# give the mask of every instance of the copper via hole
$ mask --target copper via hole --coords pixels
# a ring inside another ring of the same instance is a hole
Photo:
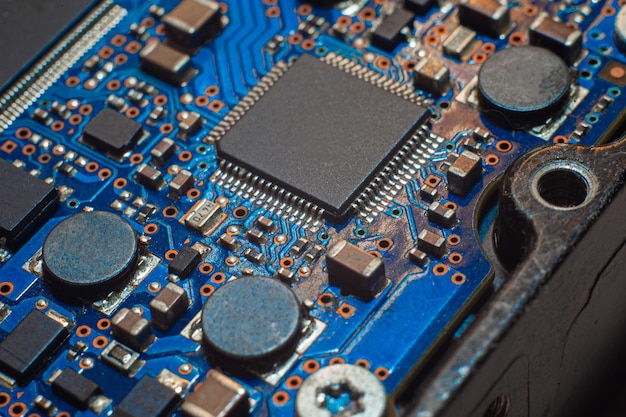
[[[297,8],[297,13],[301,15],[308,15],[312,12],[312,8],[310,5],[306,4],[303,4]]]
[[[35,305],[36,309],[39,310],[45,310],[48,306],[49,305],[48,301],[44,299],[40,299]]]
[[[275,5],[277,2],[277,0],[262,0],[262,3],[265,5]]]
[[[414,61],[407,61],[403,66],[404,70],[408,72],[412,72],[414,69],[416,65],[416,62]]]
[[[81,106],[80,105],[79,112],[83,115],[88,115],[92,113],[93,109],[93,107],[89,104],[85,104]]]
[[[528,16],[532,16],[536,15],[538,10],[536,6],[528,5],[530,6],[525,7],[524,10],[524,14],[526,14]]]
[[[495,51],[495,44],[494,44],[490,42],[486,42],[488,43],[484,43],[481,48],[484,52],[489,53],[493,53],[491,52]]]
[[[382,258],[382,256],[379,252],[375,251],[368,251],[369,254],[378,258]]]
[[[497,155],[489,155],[486,157],[486,161],[488,165],[496,165],[499,161],[499,159]]]
[[[289,401],[290,397],[288,393],[284,391],[279,391],[274,394],[272,398],[275,405],[280,406],[284,405],[285,404]]]
[[[178,214],[178,210],[177,208],[172,206],[167,206],[169,207],[164,208],[162,212],[165,218],[175,218]]]
[[[454,264],[458,264],[463,261],[463,257],[461,254],[457,253],[452,253],[454,254],[450,254],[449,259],[450,262]]]
[[[518,32],[514,32],[514,33],[510,35],[509,40],[510,43],[514,45],[519,45],[523,43],[525,39],[525,37],[522,33]]]
[[[473,56],[473,58],[474,62],[478,63],[482,63],[486,60],[486,56],[485,55],[481,53],[478,53]]]
[[[131,154],[130,161],[133,164],[138,164],[142,162],[143,161],[143,157],[141,154],[137,153],[136,153],[132,155]]]
[[[289,268],[293,266],[294,265],[294,261],[293,258],[289,257],[285,257],[280,260],[280,266],[283,268]]]
[[[72,125],[77,125],[81,123],[83,119],[81,115],[77,114],[73,115],[69,118],[69,123]]]
[[[97,328],[100,330],[106,330],[110,328],[111,324],[110,320],[106,318],[101,318],[103,319],[98,320],[97,324]]]
[[[154,234],[158,231],[158,225],[151,223],[152,224],[147,224],[144,228],[144,232],[149,235]]]
[[[68,412],[62,411],[63,412],[59,412],[56,416],[57,417],[71,417],[71,416]]]
[[[21,127],[16,130],[16,137],[19,139],[26,139],[30,137],[32,133],[30,129],[25,127]]]
[[[301,44],[302,49],[306,50],[307,51],[313,50],[315,47],[315,41],[311,40],[312,39],[308,39],[304,41]]]
[[[125,36],[121,34],[116,34],[111,40],[111,44],[113,44],[115,46],[121,46],[125,43],[127,39],[126,36]]]
[[[126,112],[126,116],[127,116],[130,118],[134,118],[138,116],[139,114],[139,109],[135,107],[130,107]]]
[[[156,34],[160,35],[164,35],[166,34],[166,30],[165,25],[161,24],[157,26],[155,30]],[[220,3],[221,6],[225,4],[224,3]],[[224,12],[222,9],[222,13],[224,13]],[[223,7],[221,8],[223,9]]]
[[[7,153],[10,153],[17,148],[17,144],[15,142],[8,140],[0,147],[0,149]]]
[[[460,273],[456,273],[452,275],[451,279],[453,283],[457,285],[461,285],[465,283],[466,281],[466,277],[464,274]]]
[[[178,368],[178,373],[182,375],[188,375],[192,373],[193,367],[189,364],[181,364]]]
[[[51,156],[48,154],[42,154],[38,157],[38,161],[41,163],[47,163],[51,160]]]
[[[166,134],[168,134],[172,132],[173,130],[173,125],[169,123],[164,123],[160,128],[160,132]]]
[[[91,329],[89,326],[85,325],[80,325],[76,330],[76,334],[80,337],[85,337],[91,334]]]
[[[195,104],[200,107],[202,107],[206,106],[209,102],[209,98],[206,96],[197,96],[195,100]]]
[[[353,316],[356,310],[357,309],[353,306],[346,303],[344,303],[340,305],[336,311],[339,315],[346,319],[347,319]]]
[[[342,16],[338,18],[336,24],[342,26],[346,26],[351,24],[352,23],[352,19],[350,17],[346,16]]]
[[[433,271],[436,276],[440,276],[444,275],[448,272],[448,268],[446,265],[442,264],[438,264],[434,266]]]
[[[99,56],[105,59],[107,59],[111,57],[115,51],[110,47],[108,46],[103,46],[98,53]]]
[[[219,112],[224,106],[224,104],[222,101],[218,100],[214,100],[209,106],[209,109],[215,112]]]
[[[376,14],[374,9],[370,7],[364,7],[359,14],[359,18],[363,20],[369,20],[373,19],[376,15]]]
[[[155,20],[151,17],[147,17],[143,19],[142,18],[141,25],[146,27],[147,28],[151,28],[154,26],[155,22]]]
[[[393,242],[391,239],[387,238],[381,238],[383,239],[379,239],[376,243],[376,247],[381,250],[387,250],[391,248],[393,244]]]
[[[286,386],[290,389],[299,389],[302,383],[302,378],[298,376],[290,376],[286,381]]]
[[[512,149],[512,145],[511,142],[504,140],[500,140],[502,141],[497,142],[496,147],[497,150],[501,152],[508,152]]]
[[[34,145],[30,144],[28,144],[22,149],[22,153],[25,155],[31,155],[36,152],[36,148]]]
[[[448,244],[454,246],[459,244],[461,240],[460,236],[459,236],[455,234],[451,234],[447,239]]]
[[[381,380],[385,380],[389,375],[389,371],[387,368],[383,367],[378,367],[374,372],[374,373],[380,381]]]
[[[554,143],[568,143],[568,138],[562,135],[558,135],[553,139]]]
[[[227,266],[231,267],[237,265],[239,261],[239,258],[235,257],[227,257],[224,262]]]
[[[602,9],[602,14],[605,16],[613,16],[616,12],[615,8],[611,6],[607,6]]]
[[[124,188],[127,184],[127,180],[123,178],[119,178],[115,180],[114,184],[113,184],[115,188],[120,189]]]
[[[2,282],[4,283],[0,283],[0,295],[4,295],[5,296],[11,294],[14,289],[14,287],[12,283],[8,282]]]
[[[27,410],[27,407],[25,403],[21,402],[17,402],[12,404],[9,408],[9,415],[12,417],[22,417]]]
[[[111,170],[107,168],[103,168],[105,169],[101,169],[98,173],[98,177],[101,179],[107,179],[111,177]]]
[[[10,401],[10,397],[7,393],[3,392],[0,392],[0,407],[5,407]]]
[[[224,282],[225,278],[226,278],[225,274],[221,272],[216,272],[218,273],[213,274],[211,278],[211,281],[217,284]]]
[[[90,173],[96,172],[98,170],[99,166],[96,162],[90,162],[85,166],[85,170]]]
[[[186,162],[192,159],[192,155],[191,152],[187,151],[184,151],[179,154],[179,160],[183,162]]]
[[[276,7],[272,7],[268,9],[267,9],[265,13],[266,17],[274,18],[280,16],[280,8]]]
[[[360,359],[356,361],[355,364],[356,365],[369,370],[370,368],[370,364],[368,360],[364,359]]]
[[[355,22],[355,23],[351,25],[350,30],[355,33],[359,33],[363,31],[365,29],[365,25],[361,22]]]
[[[308,373],[312,373],[316,372],[320,367],[320,363],[315,360],[311,359],[306,361],[303,365],[303,369]]]
[[[207,263],[204,263],[200,265],[199,270],[201,274],[205,274],[205,275],[210,273],[213,271],[213,267],[211,264]]]
[[[434,32],[438,34],[443,35],[447,34],[449,31],[446,25],[438,25],[434,27]]]
[[[425,180],[425,182],[429,185],[433,187],[437,186],[441,181],[441,178],[437,176],[433,175],[429,175]]]
[[[108,341],[107,337],[103,336],[98,336],[93,340],[92,345],[97,348],[101,348],[107,345]]]
[[[346,360],[341,357],[334,357],[329,361],[329,365],[344,364]]]
[[[75,87],[80,84],[80,79],[76,76],[70,76],[66,81],[66,83],[65,83],[67,87]]]
[[[385,57],[380,57],[376,62],[376,66],[381,69],[386,69],[390,67],[391,63],[389,59]]]
[[[163,95],[157,95],[156,97],[155,95],[154,101],[153,99],[154,104],[161,106],[167,103],[168,101],[167,96]]]
[[[200,290],[200,294],[203,296],[209,296],[214,293],[214,288],[213,286],[209,284],[204,284],[206,285],[201,286]]]
[[[54,121],[56,122],[52,123],[51,128],[53,131],[57,132],[63,129],[64,127],[64,123],[61,121]]]
[[[307,267],[307,268],[300,267],[297,272],[299,276],[304,277],[309,276],[311,273],[311,269]]]
[[[200,195],[200,191],[197,189],[193,188],[189,190],[186,195],[191,200],[193,200],[199,197]]]
[[[302,42],[302,35],[301,35],[297,33],[295,34],[293,34],[288,37],[287,40],[290,44],[295,45],[300,44],[298,43]]]
[[[430,45],[435,45],[439,42],[439,38],[435,35],[430,35],[426,37],[426,43],[428,43]]]
[[[128,43],[124,49],[127,52],[133,54],[138,53],[141,48],[141,44],[136,41],[132,41]]]
[[[119,66],[124,65],[128,60],[128,56],[124,54],[117,54],[114,59],[114,63]]]
[[[334,301],[334,297],[332,294],[328,293],[322,293],[318,298],[318,304],[325,307],[332,305],[333,301]]]
[[[457,209],[457,205],[453,202],[447,202],[443,205],[445,205],[445,207],[450,208],[450,209],[455,210]]]
[[[238,219],[240,219],[246,217],[248,214],[248,210],[245,206],[241,206],[236,208],[233,210],[233,216]]]
[[[172,249],[166,251],[164,256],[166,260],[173,260],[178,253],[176,250]]]
[[[214,96],[218,94],[219,92],[219,88],[216,86],[209,86],[205,91],[205,93],[209,96]]]

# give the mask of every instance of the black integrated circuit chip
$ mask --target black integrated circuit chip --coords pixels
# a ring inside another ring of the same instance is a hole
[[[131,149],[142,136],[143,130],[140,124],[111,109],[105,108],[100,111],[85,127],[83,133],[83,140],[97,149],[115,154],[120,154]]]
[[[58,193],[53,186],[4,160],[0,159],[0,236],[8,247],[14,248],[20,245],[35,231],[38,226],[50,216],[56,205]]]
[[[172,390],[159,382],[158,380],[148,375],[144,375],[116,408],[112,417],[165,417],[170,415],[180,400],[180,396]]]
[[[230,161],[324,209],[328,219],[341,222],[347,215],[351,204],[384,166],[427,119],[430,113],[424,108],[308,55],[303,55],[217,143],[219,158]]]
[[[69,334],[68,330],[61,324],[38,310],[32,310],[0,344],[0,371],[15,379],[19,385],[25,385],[46,362],[52,359],[52,355],[61,345]]]

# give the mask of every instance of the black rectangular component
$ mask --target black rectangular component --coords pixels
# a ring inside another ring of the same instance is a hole
[[[51,385],[54,393],[73,406],[82,410],[88,409],[90,399],[102,391],[100,386],[86,377],[70,368],[66,368],[54,379]]]
[[[25,385],[41,367],[45,363],[51,359],[52,355],[62,344],[70,333],[63,325],[37,310],[32,310],[0,344],[0,371],[15,379],[19,385]]]
[[[217,144],[219,158],[229,160],[325,209],[325,215],[331,220],[340,221],[347,216],[351,203],[369,184],[379,171],[427,119],[430,113],[421,107],[308,55],[302,55],[296,62],[222,138]]]
[[[210,0],[183,0],[168,14],[164,16],[162,20],[165,25],[168,40],[176,44],[189,48],[195,48],[199,47],[218,34],[222,27],[221,18],[220,6],[216,1]]]
[[[469,26],[479,32],[493,37],[497,37],[506,31],[510,23],[510,14],[508,6],[500,3],[498,0],[463,0],[458,7],[458,15],[460,23],[465,26]]]
[[[190,246],[184,246],[172,260],[168,267],[168,273],[177,275],[179,278],[183,279],[189,276],[202,260],[202,255]]]
[[[377,47],[386,51],[391,51],[400,43],[406,39],[406,36],[401,32],[412,23],[414,19],[414,14],[398,6],[391,15],[385,16],[379,26],[372,32],[371,39],[372,45]]]
[[[53,186],[0,158],[0,238],[5,240],[8,248],[15,248],[22,244],[52,213],[57,203],[58,193]]]
[[[154,378],[148,375],[144,375],[141,379],[126,396],[122,401],[115,409],[112,417],[162,417],[169,416],[180,401],[180,396]]]
[[[192,76],[193,72],[190,56],[168,46],[158,42],[153,42],[146,45],[140,53],[140,65],[142,70],[164,81],[174,85],[182,85]]]
[[[132,149],[143,134],[143,130],[140,124],[112,109],[104,108],[85,126],[83,133],[83,141],[102,151],[116,154],[120,154]]]
[[[529,40],[530,44],[542,47],[549,49],[558,55],[571,65],[579,57],[582,50],[582,34],[580,30],[569,26],[563,22],[557,21],[542,13],[531,25],[529,29]]]
[[[424,15],[427,13],[435,6],[436,2],[435,0],[404,0],[404,7],[408,10],[420,15]]]

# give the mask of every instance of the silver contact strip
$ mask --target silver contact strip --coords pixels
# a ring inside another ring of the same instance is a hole
[[[15,82],[9,88],[0,98],[0,134],[4,131],[54,83],[90,49],[126,16],[127,10],[118,5],[112,5],[112,0],[105,0],[78,23],[76,27],[59,41],[23,75]]]

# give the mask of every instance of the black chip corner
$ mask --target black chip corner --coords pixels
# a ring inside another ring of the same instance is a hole
[[[391,51],[402,42],[406,40],[406,36],[402,32],[404,28],[408,27],[413,21],[416,15],[398,6],[391,15],[385,16],[379,26],[372,32],[371,39],[372,45],[386,51]]]
[[[15,248],[21,245],[52,213],[55,208],[58,197],[58,192],[53,186],[4,160],[0,159],[0,238],[4,239],[8,248]]]
[[[189,246],[184,246],[172,260],[168,267],[168,272],[176,275],[180,278],[183,279],[189,276],[202,260],[201,254],[196,250]]]
[[[116,154],[120,154],[132,149],[143,134],[143,130],[141,124],[109,108],[103,108],[85,127],[83,133],[83,141],[99,150]]]
[[[133,388],[115,409],[112,417],[162,417],[169,416],[180,401],[180,396],[170,389],[162,384],[156,379],[148,375],[144,375],[142,378]]]
[[[52,355],[62,344],[70,333],[63,325],[37,310],[32,310],[0,344],[0,371],[12,378],[21,386],[25,385],[45,363],[51,359]]]

